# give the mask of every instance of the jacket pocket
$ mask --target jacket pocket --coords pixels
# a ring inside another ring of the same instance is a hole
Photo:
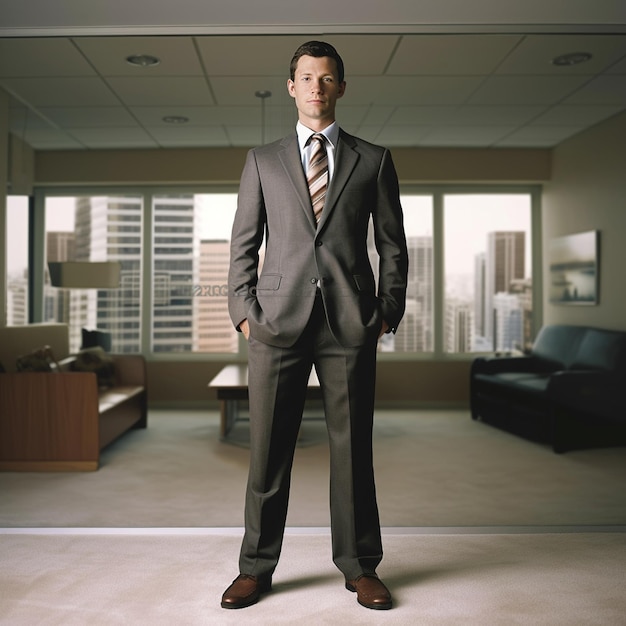
[[[266,291],[278,290],[282,279],[282,275],[276,274],[262,274],[259,278],[257,283],[256,290],[259,291],[268,290]]]
[[[354,280],[358,291],[367,292],[375,292],[375,285],[373,277],[365,275],[353,275]]]

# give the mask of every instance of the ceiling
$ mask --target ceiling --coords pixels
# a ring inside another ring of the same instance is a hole
[[[281,23],[277,6],[275,27],[260,35],[258,26],[191,27],[181,17],[179,26],[108,25],[104,16],[99,24],[66,20],[67,25],[34,10],[30,26],[16,19],[13,30],[0,28],[0,52],[0,86],[11,95],[10,130],[38,150],[110,149],[251,146],[279,138],[292,130],[297,117],[286,88],[289,61],[298,44],[318,37],[335,44],[345,61],[347,90],[337,109],[338,121],[347,131],[390,147],[550,147],[626,109],[626,34],[623,27],[564,25],[558,27],[471,25],[469,15],[465,26],[374,23],[319,25],[319,30]],[[557,55],[590,52],[591,59],[578,65],[558,66],[551,62]],[[126,61],[128,55],[149,54],[161,60],[155,67],[134,67]],[[272,91],[266,100],[254,96],[259,89]],[[165,122],[167,118],[188,118],[186,123]]]

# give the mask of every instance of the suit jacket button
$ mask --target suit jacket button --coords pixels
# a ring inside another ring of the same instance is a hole
[[[317,241],[316,244],[317,247],[319,247],[323,245],[323,242],[321,241]]]
[[[312,284],[316,284],[317,283],[317,279],[315,278],[311,278],[310,281]]]

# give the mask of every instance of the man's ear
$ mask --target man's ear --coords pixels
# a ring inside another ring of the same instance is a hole
[[[291,97],[295,98],[295,86],[292,80],[288,78],[287,83],[288,92]]]
[[[344,95],[346,86],[346,82],[344,81],[342,81],[339,85],[338,93],[337,97],[340,98]]]

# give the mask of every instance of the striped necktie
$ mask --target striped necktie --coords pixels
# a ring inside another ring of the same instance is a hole
[[[307,173],[307,180],[316,222],[319,222],[323,208],[328,185],[328,160],[324,137],[321,133],[317,133],[311,136],[312,148]]]

